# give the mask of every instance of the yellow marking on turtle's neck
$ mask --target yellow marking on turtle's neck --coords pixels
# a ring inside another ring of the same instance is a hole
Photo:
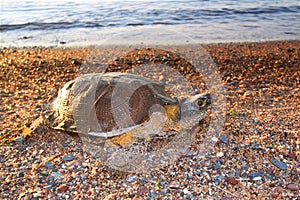
[[[180,108],[179,104],[174,104],[176,105],[165,105],[166,112],[166,116],[175,122],[178,122],[180,119]]]

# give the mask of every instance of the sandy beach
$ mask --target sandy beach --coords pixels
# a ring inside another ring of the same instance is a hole
[[[91,55],[93,48],[0,48],[0,96],[1,100],[0,113],[0,136],[1,140],[0,157],[0,199],[173,199],[204,199],[213,198],[226,200],[231,199],[300,199],[300,139],[300,40],[294,41],[278,41],[208,44],[203,46],[216,64],[226,89],[226,118],[223,131],[212,150],[200,159],[195,159],[193,154],[181,157],[174,163],[159,169],[155,169],[149,174],[121,173],[110,170],[98,160],[82,149],[82,142],[78,137],[50,129],[46,129],[38,134],[26,132],[26,128],[39,116],[44,104],[49,102],[56,96],[58,91],[67,81],[72,80],[80,74],[81,66]],[[108,48],[101,51],[106,57],[113,58],[117,53]],[[129,63],[136,66],[137,60]],[[110,59],[101,62],[110,63]],[[24,134],[29,136],[22,138]]]

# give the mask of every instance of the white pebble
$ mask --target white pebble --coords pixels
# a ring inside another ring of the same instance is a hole
[[[218,152],[216,156],[219,158],[223,157],[224,155],[224,153],[222,152]]]

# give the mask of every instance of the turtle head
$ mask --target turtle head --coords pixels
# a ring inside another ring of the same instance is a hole
[[[204,109],[209,105],[211,104],[211,95],[207,93],[203,93],[205,94],[199,94],[189,97],[180,99],[180,105],[181,115],[186,116],[191,116],[197,113],[199,113],[199,111]]]

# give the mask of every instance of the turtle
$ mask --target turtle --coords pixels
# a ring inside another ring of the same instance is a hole
[[[163,108],[166,118],[175,123],[179,122],[183,113],[188,110],[199,109],[210,103],[210,95],[206,93],[184,98],[173,97],[165,91],[164,85],[159,82],[138,75],[118,72],[107,72],[103,73],[86,74],[68,82],[59,90],[58,95],[51,103],[46,106],[46,110],[42,113],[42,117],[47,127],[58,130],[74,133],[87,134],[87,132],[97,132],[110,133],[114,130],[130,128],[143,123],[149,120],[151,113],[151,109],[156,106]],[[119,132],[114,135],[105,134],[115,145],[124,146],[132,139],[132,135],[127,132]]]

